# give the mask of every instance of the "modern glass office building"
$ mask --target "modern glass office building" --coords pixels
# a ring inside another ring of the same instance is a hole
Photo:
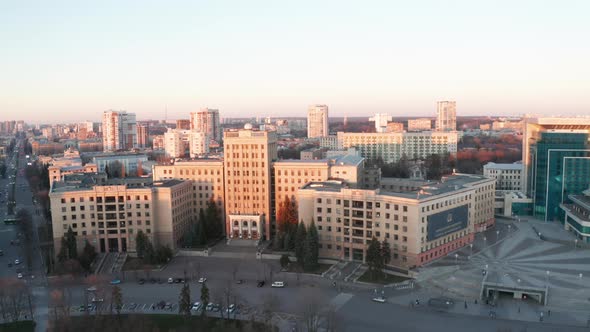
[[[527,176],[527,192],[533,199],[533,215],[546,221],[564,220],[564,213],[559,204],[569,202],[569,195],[579,194],[590,186],[590,156],[589,135],[587,130],[576,130],[553,129],[541,132],[535,142],[529,142],[529,160]]]

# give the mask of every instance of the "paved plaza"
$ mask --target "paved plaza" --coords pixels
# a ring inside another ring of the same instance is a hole
[[[418,282],[421,288],[412,297],[427,297],[440,296],[452,298],[459,303],[457,311],[469,314],[486,314],[492,311],[500,313],[504,318],[520,320],[535,320],[544,312],[544,320],[551,320],[566,324],[584,325],[588,323],[590,307],[590,288],[587,287],[590,276],[590,250],[576,247],[573,236],[565,231],[559,223],[543,224],[533,220],[512,221],[499,219],[496,227],[482,234],[478,234],[473,247],[466,247],[419,270]],[[484,279],[501,284],[548,289],[547,305],[544,306],[531,299],[514,299],[509,296],[499,297],[496,307],[487,306],[480,298]],[[554,242],[540,239],[538,232],[543,232],[553,239],[560,239]],[[412,296],[397,298],[397,302],[410,301]]]

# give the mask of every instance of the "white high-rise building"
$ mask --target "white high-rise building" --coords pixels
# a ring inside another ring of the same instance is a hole
[[[307,121],[308,137],[310,138],[323,137],[329,135],[328,119],[328,105],[313,105],[308,107],[308,113]]]
[[[374,121],[375,123],[375,128],[377,133],[382,133],[387,132],[387,127],[388,121],[392,121],[392,116],[388,114],[384,113],[379,113],[374,115],[374,117],[369,118],[369,121]]]
[[[191,158],[195,158],[200,155],[204,155],[209,153],[209,141],[207,133],[197,131],[192,129],[189,134],[189,152]]]
[[[220,125],[219,110],[217,109],[202,108],[199,112],[191,112],[190,123],[190,129],[193,130],[193,129],[207,134],[209,139],[220,143],[222,136],[222,130]]]
[[[135,113],[128,113],[124,111],[114,111],[104,111],[102,122],[103,144],[103,150],[106,152],[120,150],[126,150],[134,148],[137,144],[137,140],[136,117]]]
[[[456,118],[456,101],[438,101],[437,104],[437,112],[436,127],[436,131],[457,131]]]

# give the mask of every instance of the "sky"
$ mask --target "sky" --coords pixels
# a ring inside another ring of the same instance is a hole
[[[125,110],[136,113],[138,119],[163,119],[167,108],[167,119],[188,118],[190,112],[203,107],[218,108],[222,117],[270,116],[305,116],[308,105],[320,103],[329,105],[331,116],[369,116],[375,113],[389,113],[394,116],[435,116],[436,100],[456,100],[458,115],[516,115],[527,113],[554,115],[590,115],[590,1],[497,0],[333,1],[282,0],[142,1],[103,0],[99,1],[20,0],[0,2],[0,120],[19,119],[36,123],[99,120],[103,111],[110,109]]]

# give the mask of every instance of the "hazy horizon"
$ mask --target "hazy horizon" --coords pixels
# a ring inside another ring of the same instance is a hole
[[[0,37],[3,41],[0,64],[0,120],[21,119],[31,123],[99,121],[103,111],[113,109],[136,113],[138,119],[163,119],[166,108],[168,119],[188,118],[189,113],[203,107],[219,108],[221,117],[266,116],[305,116],[308,104],[328,104],[331,116],[367,117],[375,113],[389,113],[394,116],[434,116],[437,100],[456,100],[458,116],[484,115],[517,116],[527,113],[550,115],[590,115],[590,45],[585,42],[590,32],[590,2],[584,1],[496,1],[492,2],[454,1],[370,1],[366,2],[332,1],[313,2],[231,1],[110,1],[91,3],[72,1],[51,1],[5,2],[0,4]]]

